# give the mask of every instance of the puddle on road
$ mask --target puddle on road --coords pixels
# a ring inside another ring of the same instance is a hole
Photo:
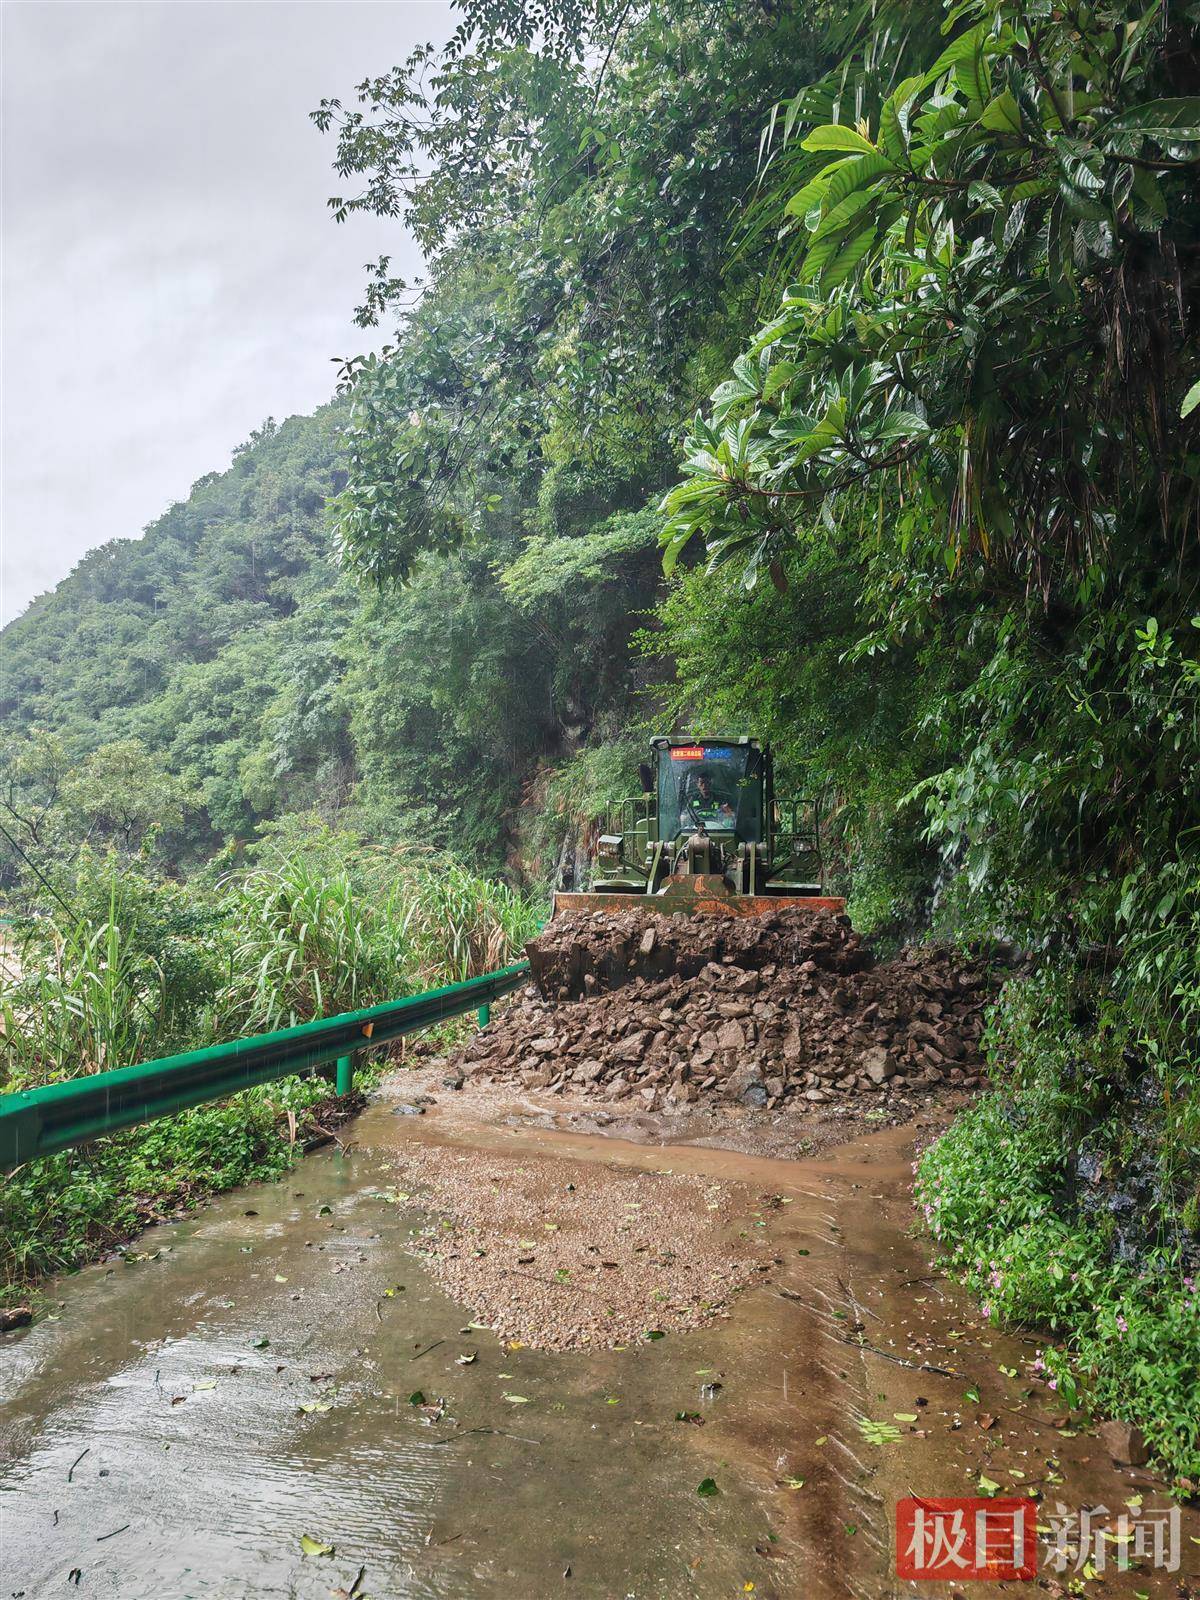
[[[86,1271],[63,1283],[61,1319],[40,1324],[0,1353],[0,1542],[5,1593],[67,1593],[70,1572],[82,1568],[80,1594],[138,1596],[326,1596],[366,1566],[363,1592],[376,1596],[705,1595],[778,1592],[769,1574],[772,1521],[725,1447],[709,1452],[688,1437],[705,1429],[674,1422],[675,1411],[735,1408],[742,1377],[728,1373],[729,1327],[620,1351],[558,1355],[502,1348],[488,1332],[461,1333],[469,1315],[434,1289],[403,1245],[418,1215],[373,1196],[394,1178],[377,1151],[311,1156],[289,1180],[228,1195],[192,1220],[148,1233],[141,1247],[159,1259]],[[432,1422],[408,1401],[414,1391],[446,1399],[446,1415]],[[698,1368],[721,1368],[725,1387],[717,1400],[703,1402]],[[335,1545],[334,1557],[302,1557],[303,1534]],[[710,1475],[721,1493],[704,1499],[694,1491]],[[361,1138],[383,1113],[368,1113],[355,1128]],[[479,1351],[470,1367],[455,1361],[466,1350]],[[313,1401],[330,1409],[298,1414]]]
[[[753,1594],[756,1600],[892,1595],[890,1524],[896,1494],[970,1494],[982,1466],[1007,1487],[1044,1485],[1076,1504],[1134,1492],[1136,1474],[1116,1474],[1086,1438],[1063,1439],[1034,1415],[1003,1414],[1021,1389],[996,1371],[1030,1352],[980,1326],[906,1235],[904,1136],[893,1132],[858,1142],[821,1161],[790,1163],[697,1147],[644,1147],[538,1129],[472,1128],[443,1113],[409,1121],[375,1106],[353,1124],[356,1150],[312,1155],[287,1180],[226,1196],[189,1221],[148,1232],[139,1248],[158,1259],[86,1270],[61,1284],[62,1315],[0,1345],[0,1595],[46,1596],[77,1592],[133,1600],[325,1599],[365,1567],[360,1593],[384,1600],[430,1596],[670,1600]],[[444,1297],[404,1247],[423,1219],[417,1210],[381,1201],[396,1177],[388,1155],[410,1140],[704,1174],[792,1202],[762,1211],[779,1266],[771,1283],[743,1294],[727,1322],[623,1350],[557,1353],[505,1348],[487,1331],[462,1332],[471,1313]],[[856,1421],[915,1410],[922,1424],[889,1448],[865,1444]],[[1003,1423],[981,1432],[962,1392],[973,1381]],[[1145,1574],[1088,1593],[1176,1593]],[[447,1404],[436,1420],[409,1402],[415,1390]],[[303,1556],[302,1535],[336,1547],[333,1556]],[[948,1377],[900,1363],[921,1361],[955,1370]],[[710,1477],[718,1494],[695,1492]]]

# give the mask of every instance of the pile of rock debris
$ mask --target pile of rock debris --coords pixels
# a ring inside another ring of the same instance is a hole
[[[950,1084],[969,1088],[979,1083],[982,1009],[994,992],[994,979],[982,964],[937,947],[912,949],[879,963],[843,916],[796,909],[757,918],[714,916],[667,917],[644,911],[581,913],[557,919],[527,949],[536,982],[518,994],[466,1048],[459,1064],[475,1083],[515,1080],[532,1089],[586,1093],[611,1101],[633,1098],[648,1110],[713,1098],[770,1108],[795,1097],[818,1104],[880,1091]]]

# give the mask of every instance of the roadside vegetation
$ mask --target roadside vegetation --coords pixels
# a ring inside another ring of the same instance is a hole
[[[155,1037],[190,1042],[373,995],[382,975],[469,971],[518,938],[563,846],[627,787],[636,740],[663,723],[761,732],[775,743],[782,786],[823,797],[834,873],[859,928],[886,938],[1004,939],[1027,958],[992,1021],[992,1091],[922,1158],[916,1190],[935,1245],[999,1318],[1045,1335],[1038,1382],[1142,1426],[1167,1472],[1199,1478],[1200,1038],[1200,99],[1200,7],[1105,3],[1080,12],[991,0],[865,8],[643,1],[530,8],[463,0],[461,33],[316,108],[339,174],[332,212],[405,218],[429,263],[419,299],[380,261],[368,276],[359,320],[396,332],[385,354],[346,361],[330,408],[265,429],[138,540],[100,551],[6,631],[4,883],[39,946],[7,1029],[27,1018],[15,1071],[88,1070]]]
[[[531,900],[426,850],[383,849],[316,824],[258,849],[254,864],[177,881],[156,874],[144,855],[96,854],[86,845],[59,862],[43,857],[42,873],[14,896],[22,911],[6,929],[7,958],[21,970],[0,999],[3,1040],[1,1091],[12,1092],[367,1006],[484,972],[515,958],[542,915]],[[29,1164],[5,1179],[0,1222],[0,1292],[13,1298],[31,1278],[71,1267],[120,1245],[141,1227],[230,1186],[281,1175],[314,1139],[325,1138],[348,1111],[323,1077],[280,1081]],[[387,1049],[360,1057],[367,1084],[386,1059]]]

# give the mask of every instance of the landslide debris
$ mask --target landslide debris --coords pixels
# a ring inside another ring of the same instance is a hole
[[[711,1099],[770,1108],[797,1097],[817,1105],[885,1090],[950,1084],[969,1088],[979,1082],[982,1009],[994,991],[994,980],[982,964],[941,947],[921,946],[879,963],[844,915],[795,909],[752,918],[705,915],[672,918],[644,911],[576,913],[555,921],[527,947],[535,982],[524,990],[464,1050],[460,1068],[477,1083],[517,1080],[527,1088],[588,1094],[611,1101],[633,1098],[647,1110]]]
[[[405,1144],[400,1162],[405,1185],[421,1191],[421,1202],[433,1215],[411,1246],[442,1289],[506,1342],[516,1340],[538,1348],[567,1349],[630,1345],[662,1334],[697,1328],[728,1316],[733,1297],[750,1283],[769,1281],[771,1249],[753,1227],[760,1208],[742,1186],[686,1174],[656,1173],[557,1158]]]

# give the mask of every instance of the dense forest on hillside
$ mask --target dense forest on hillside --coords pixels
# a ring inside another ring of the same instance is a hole
[[[1079,13],[994,0],[879,8],[861,18],[794,3],[550,3],[542,10],[464,0],[462,29],[444,53],[426,49],[315,110],[337,172],[333,214],[404,218],[428,262],[420,294],[381,261],[369,272],[359,319],[396,330],[384,354],[347,361],[328,409],[263,431],[139,539],[99,550],[4,633],[8,891],[14,906],[55,914],[103,860],[173,896],[271,848],[337,878],[346,852],[433,846],[523,888],[543,886],[563,836],[628,787],[635,742],[650,725],[744,727],[772,738],[786,782],[829,799],[835,867],[861,929],[1008,943],[1023,956],[991,1023],[993,1087],[923,1159],[917,1189],[932,1236],[996,1316],[1047,1330],[1046,1372],[1065,1394],[1140,1420],[1164,1464],[1200,1477],[1200,1326],[1193,1280],[1200,1257],[1200,620],[1199,528],[1200,8],[1104,4]]]
[[[614,564],[562,580],[587,610],[588,642],[564,629],[564,591],[512,536],[448,555],[404,590],[378,597],[359,587],[336,562],[326,503],[346,477],[340,450],[345,404],[263,428],[239,450],[229,471],[208,475],[140,537],[100,547],[5,631],[1,719],[9,735],[10,825],[54,787],[57,762],[72,758],[68,829],[129,845],[119,799],[138,809],[134,844],[151,820],[165,823],[155,849],[173,867],[194,867],[230,845],[247,844],[286,815],[312,814],[327,823],[358,823],[372,838],[422,840],[523,878],[540,866],[513,858],[525,788],[545,765],[569,757],[605,715],[609,732],[621,726],[637,674],[626,669],[628,635],[657,583],[656,527],[646,515],[617,518],[608,536]]]

